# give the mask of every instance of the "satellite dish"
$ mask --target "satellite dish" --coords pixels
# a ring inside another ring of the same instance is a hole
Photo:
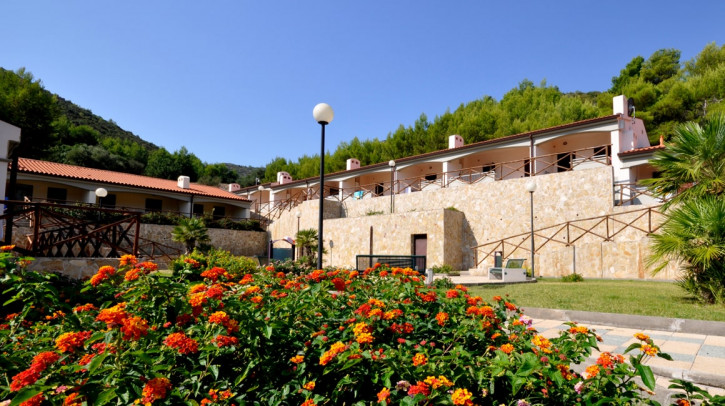
[[[630,117],[634,117],[635,113],[635,109],[634,102],[633,98],[629,97],[627,101],[628,105],[628,114]]]

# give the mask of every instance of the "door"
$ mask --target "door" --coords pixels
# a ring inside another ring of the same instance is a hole
[[[413,236],[413,255],[420,256],[427,256],[427,234],[417,234]],[[415,266],[418,271],[424,272],[426,268],[426,258],[416,258]]]
[[[557,155],[557,172],[563,172],[568,171],[572,169],[572,153],[561,153]]]

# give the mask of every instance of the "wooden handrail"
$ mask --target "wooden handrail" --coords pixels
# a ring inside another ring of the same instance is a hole
[[[630,228],[649,235],[659,230],[660,224],[653,224],[652,214],[663,214],[659,211],[660,205],[625,212],[574,220],[534,230],[534,237],[545,240],[534,249],[535,253],[549,243],[558,243],[567,246],[573,245],[583,237],[589,235],[596,237],[604,241],[611,241],[616,236],[625,230]],[[509,257],[513,252],[520,249],[531,253],[530,242],[531,232],[525,232],[497,240],[471,247],[474,252],[474,263],[476,268],[497,251],[501,251],[504,259]],[[647,215],[647,227],[643,228],[634,224]],[[606,225],[604,233],[594,231],[602,224]],[[629,216],[640,213],[627,221],[620,220],[622,217]],[[555,237],[566,231],[565,237],[560,240]],[[513,246],[508,255],[505,249],[507,245]],[[580,225],[581,223],[594,221],[596,223],[587,225]],[[480,250],[483,256],[479,255]]]

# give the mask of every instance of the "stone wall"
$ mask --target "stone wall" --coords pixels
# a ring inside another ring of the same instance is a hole
[[[335,243],[331,259],[326,257],[324,262],[338,266],[354,266],[354,254],[369,253],[369,227],[373,226],[374,254],[411,254],[411,234],[428,234],[428,265],[448,264],[459,269],[474,268],[474,251],[472,247],[520,234],[526,239],[530,230],[530,196],[525,187],[530,177],[445,188],[432,187],[424,191],[395,195],[394,214],[390,214],[390,196],[357,200],[347,199],[343,202],[325,201],[325,247],[331,238]],[[613,178],[611,166],[536,176],[537,190],[534,194],[534,222],[536,230],[570,221],[581,220],[576,226],[592,231],[576,240],[577,271],[585,275],[608,278],[649,278],[644,262],[648,242],[645,231],[650,223],[657,224],[663,219],[660,215],[645,215],[640,206],[613,207]],[[563,244],[566,239],[566,230],[547,230],[552,238],[537,255],[536,261],[543,276],[552,276],[571,273],[573,248]],[[301,211],[300,228],[317,228],[317,201],[307,201],[283,214],[269,226],[271,237],[276,239],[295,235],[298,222],[295,212]],[[676,275],[674,265],[658,275],[657,279],[674,279]],[[607,242],[595,234],[606,235],[608,226],[611,233],[618,231],[612,241]],[[530,255],[527,250],[520,249],[512,255],[526,259]],[[575,227],[569,230],[571,240],[583,233]],[[632,212],[603,221],[600,216]],[[493,265],[493,257],[479,266],[483,269]],[[546,240],[537,234],[536,247],[543,245]],[[623,226],[632,221],[639,229]],[[531,244],[525,240],[523,246]]]

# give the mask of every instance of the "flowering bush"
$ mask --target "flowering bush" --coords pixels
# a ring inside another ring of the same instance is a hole
[[[328,271],[316,270],[304,275],[289,275],[268,267],[253,274],[233,275],[218,267],[201,271],[202,281],[182,282],[153,272],[153,266],[125,256],[117,269],[103,269],[84,287],[95,299],[73,302],[24,302],[25,309],[13,314],[3,314],[0,329],[0,364],[4,378],[0,386],[0,399],[12,400],[12,404],[187,404],[194,405],[263,404],[315,405],[328,404],[432,404],[455,405],[492,404],[552,404],[650,402],[645,397],[654,386],[654,376],[642,361],[651,356],[667,357],[644,334],[627,350],[635,352],[628,361],[621,355],[602,352],[595,364],[583,366],[577,374],[571,367],[584,362],[598,343],[595,332],[573,323],[559,337],[548,339],[538,334],[517,306],[500,297],[487,299],[469,295],[465,287],[426,288],[417,272],[406,269],[377,267],[361,272],[342,270]],[[639,377],[646,388],[639,385],[634,378]]]

